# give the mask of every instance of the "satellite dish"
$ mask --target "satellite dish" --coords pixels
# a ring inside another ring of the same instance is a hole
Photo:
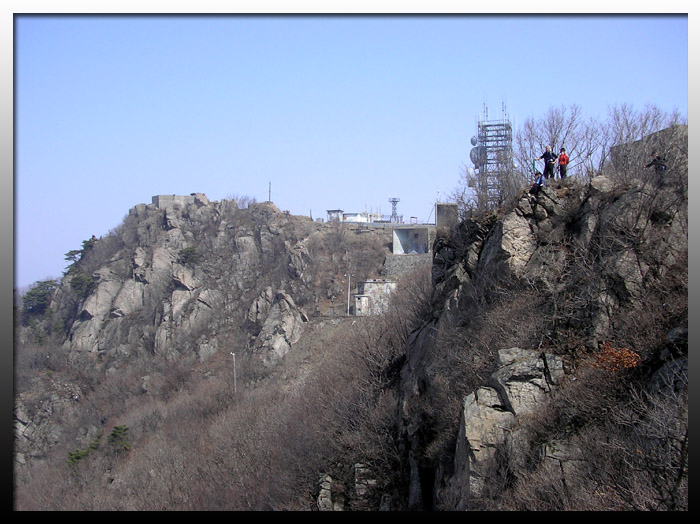
[[[486,149],[482,146],[474,147],[470,152],[470,159],[477,168],[481,166],[486,163]]]
[[[472,146],[476,146],[477,142],[477,139],[474,135],[471,139],[471,144]]]
[[[475,166],[478,166],[478,151],[476,147],[471,149],[470,154],[470,159]]]
[[[467,176],[468,183],[468,187],[472,188],[476,187],[476,172],[474,168],[469,168],[467,169],[468,177]]]

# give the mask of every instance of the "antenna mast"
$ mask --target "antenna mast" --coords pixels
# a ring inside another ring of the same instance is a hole
[[[389,202],[391,202],[391,221],[395,224],[397,224],[401,222],[401,218],[396,212],[396,204],[398,204],[400,199],[393,197],[389,199]]]
[[[399,217],[397,213],[397,204],[400,200],[399,198],[391,197],[393,198],[389,198],[389,201],[392,205],[392,209],[391,222],[394,223],[398,223],[399,221]]]
[[[470,158],[478,173],[477,177],[478,209],[492,209],[502,204],[503,196],[502,186],[504,178],[512,167],[513,160],[512,141],[512,126],[507,117],[505,102],[502,106],[503,120],[488,120],[488,107],[484,103],[484,120],[477,122],[477,136],[472,138],[472,145],[474,146],[470,152]]]

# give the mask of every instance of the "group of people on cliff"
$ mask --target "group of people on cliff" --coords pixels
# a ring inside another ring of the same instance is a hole
[[[530,190],[530,194],[537,195],[546,180],[555,178],[555,166],[558,170],[560,179],[566,178],[568,165],[570,160],[564,147],[561,148],[558,156],[554,154],[550,146],[546,146],[545,151],[539,158],[533,159],[533,171],[535,175],[535,181]],[[644,168],[654,167],[657,178],[656,182],[658,187],[662,187],[664,175],[667,169],[667,165],[665,159],[655,152],[651,152],[652,160]],[[536,168],[536,163],[539,159],[544,161],[544,170],[541,174]]]
[[[568,165],[570,160],[564,147],[561,148],[558,156],[553,153],[550,146],[546,146],[545,151],[540,157],[533,160],[533,170],[535,174],[535,183],[531,186],[530,193],[536,195],[544,184],[546,179],[555,179],[555,166],[558,167],[559,175],[560,180],[566,178]],[[536,162],[539,160],[544,160],[544,170],[541,174],[536,168]]]
[[[561,147],[558,158],[553,152],[550,146],[546,146],[545,151],[539,158],[535,159],[535,161],[540,160],[544,160],[545,165],[543,175],[545,179],[551,178],[555,178],[555,166],[558,166],[559,175],[561,180],[566,177],[567,167],[569,163],[569,158],[566,152],[565,148]]]

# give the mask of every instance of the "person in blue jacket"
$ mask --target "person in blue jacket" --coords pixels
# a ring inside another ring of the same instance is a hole
[[[535,177],[535,181],[532,185],[529,191],[530,194],[536,197],[544,184],[545,184],[545,180],[543,174],[536,170],[535,164],[535,160],[533,160],[533,170]]]

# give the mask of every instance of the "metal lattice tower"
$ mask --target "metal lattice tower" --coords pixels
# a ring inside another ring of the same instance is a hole
[[[504,120],[488,120],[488,118],[477,123],[477,137],[471,141],[474,146],[470,153],[470,157],[473,163],[478,170],[477,184],[478,182],[479,205],[483,208],[493,209],[501,204],[502,194],[501,188],[503,176],[512,168],[513,162],[512,139],[512,125],[504,116]]]
[[[394,223],[398,223],[399,221],[399,217],[397,213],[397,205],[400,200],[399,198],[391,197],[393,198],[389,198],[389,201],[392,205],[392,209],[391,222]]]

